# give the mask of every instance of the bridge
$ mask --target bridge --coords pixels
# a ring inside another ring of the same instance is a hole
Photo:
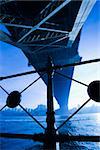
[[[1,0],[0,3],[1,10],[0,19],[2,24],[6,26],[10,34],[0,31],[1,33],[0,40],[8,43],[20,48],[28,59],[29,62],[37,71],[50,66],[48,62],[50,57],[52,60],[52,65],[56,66],[74,63],[77,63],[81,61],[81,57],[79,56],[78,49],[81,33],[82,28],[88,16],[96,1],[96,0],[83,0],[78,1],[70,0],[64,0],[58,1],[54,0],[48,1],[25,1],[5,0]],[[74,66],[70,66],[70,67],[59,69],[58,74],[54,72],[53,78],[54,94],[53,96],[55,97],[60,107],[60,113],[64,113],[68,111],[68,100],[71,86],[71,82],[72,81],[59,75],[62,74],[70,78],[72,78],[74,70]],[[38,72],[42,78],[46,85],[48,84],[47,75],[42,76],[43,74],[42,72]]]
[[[59,129],[75,115],[81,109],[88,103],[91,99],[97,102],[100,102],[100,95],[99,93],[100,81],[94,81],[87,85],[83,83],[72,78],[75,66],[90,63],[96,62],[100,61],[100,59],[90,60],[85,61],[81,62],[81,57],[79,56],[78,49],[81,33],[82,28],[90,12],[96,1],[94,0],[85,0],[81,1],[67,0],[55,1],[57,0],[47,1],[26,1],[4,0],[0,0],[1,14],[0,13],[1,24],[6,26],[10,34],[0,31],[1,33],[0,40],[8,43],[20,48],[28,59],[30,64],[35,68],[35,70],[28,72],[1,77],[0,76],[0,80],[6,79],[39,72],[40,77],[33,82],[20,92],[16,91],[9,93],[1,86],[2,90],[5,91],[8,96],[5,106],[1,108],[0,112],[7,106],[11,108],[14,108],[19,105],[39,126],[44,129],[44,133],[36,134],[22,134],[0,133],[0,137],[12,138],[31,139],[35,141],[43,142],[45,148],[53,149],[57,149],[57,142],[82,141],[100,142],[100,136],[85,136],[81,135],[77,136],[62,134],[58,133]],[[21,94],[28,88],[33,84],[41,77],[47,86],[47,118],[46,116],[47,127],[46,128],[33,116],[20,104],[21,100]],[[87,87],[87,91],[90,98],[81,106],[61,124],[55,129],[55,118],[53,104],[53,97],[54,95],[57,101],[60,106],[60,113],[64,113],[68,111],[68,99],[72,80]]]

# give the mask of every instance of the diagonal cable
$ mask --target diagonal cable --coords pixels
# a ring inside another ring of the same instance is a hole
[[[4,105],[6,106],[3,106],[0,110],[1,111],[8,105]]]
[[[89,99],[78,109],[70,116],[55,130],[57,131],[58,130],[67,122],[78,112],[80,111],[78,110],[80,110],[92,99]]]
[[[40,126],[44,129],[46,128],[34,117],[21,105],[19,103],[19,105],[31,118]]]
[[[87,87],[88,87],[88,85],[84,83],[70,77],[61,73],[55,71],[56,75],[57,74],[70,80],[72,80],[78,83]]]
[[[8,95],[10,94],[0,85],[1,89]]]
[[[34,81],[21,91],[20,94],[22,93],[35,83],[41,78],[44,74],[43,75],[39,77]]]

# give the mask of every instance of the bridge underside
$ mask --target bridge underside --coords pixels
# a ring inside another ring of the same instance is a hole
[[[1,20],[1,24],[5,25],[10,33],[10,36],[2,32],[0,39],[1,40],[16,46],[20,48],[28,59],[29,63],[37,70],[48,66],[48,57],[51,57],[54,65],[62,65],[82,61],[78,53],[78,48],[80,37],[82,27],[92,8],[95,3],[95,0],[73,1],[70,0],[60,1],[13,1],[15,0],[9,1],[3,1],[1,0],[0,4],[1,10],[1,14],[0,16]],[[62,77],[54,73],[54,95],[62,111],[67,112],[68,108],[68,100],[71,84],[71,80]],[[70,77],[74,76],[73,75],[74,67],[70,67],[58,71],[61,73]],[[47,76],[45,76],[41,79],[47,84]]]

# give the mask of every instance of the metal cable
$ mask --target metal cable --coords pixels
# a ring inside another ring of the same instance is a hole
[[[53,69],[56,69],[54,70],[59,69],[73,66],[77,66],[87,64],[98,62],[100,62],[100,61],[99,57],[98,59],[87,60],[85,61],[72,63],[71,64],[59,65],[53,67]]]
[[[8,95],[10,94],[0,85],[1,89]]]
[[[31,71],[20,73],[11,75],[2,77],[0,77],[0,80],[8,79],[16,77],[21,77],[19,76],[27,75],[35,73],[37,73],[37,71],[33,70],[35,71]]]
[[[55,73],[61,76],[74,81],[78,83],[87,87],[89,86],[84,83],[70,77],[61,73],[55,71]]]
[[[20,92],[20,94],[24,92],[26,90],[36,82],[41,78],[41,76],[39,77],[34,81],[30,84],[24,89]],[[44,75],[44,74],[43,73],[43,75]]]
[[[8,105],[4,105],[6,106],[3,106],[0,110],[1,111]]]
[[[57,131],[58,130],[67,122],[78,112],[80,111],[78,110],[80,110],[92,99],[89,99],[78,109],[70,116],[55,130]]]
[[[44,129],[46,128],[35,118],[26,110],[23,106],[19,104],[19,105],[31,118],[40,126]]]
[[[62,68],[68,68],[66,67],[76,66],[80,65],[93,63],[100,62],[100,59],[92,59],[94,60],[89,60],[76,63],[67,64],[60,66],[62,65],[57,65],[52,67],[52,69],[57,70],[58,68],[58,70]],[[35,73],[44,72],[48,70],[48,68],[42,68],[42,69],[31,71],[26,72],[17,74],[10,75],[8,76],[0,77],[0,81],[1,80],[12,78],[21,76]]]

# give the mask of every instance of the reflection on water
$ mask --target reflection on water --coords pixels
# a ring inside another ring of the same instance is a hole
[[[95,114],[97,124],[100,123],[100,113],[96,113],[98,114]]]
[[[73,135],[100,135],[100,114],[96,113],[98,114],[79,114],[75,116],[58,131],[61,133],[65,133],[67,134],[68,132],[72,134]],[[14,133],[25,133],[31,134],[43,132],[43,129],[39,127],[36,123],[27,116],[19,117],[20,116],[12,117],[7,117],[1,116],[0,119],[0,130],[1,132]],[[43,144],[38,142],[35,142],[31,140],[10,139],[3,138],[2,137],[0,141],[1,146],[1,150],[39,150],[43,149]],[[98,150],[100,147],[99,143],[89,142],[70,142],[68,143],[60,143],[60,149],[63,150],[77,150],[77,149],[81,150],[85,149],[86,150],[90,149],[91,150]],[[56,126],[59,126],[67,117],[65,116],[56,116]],[[46,127],[46,121],[45,123],[46,118],[44,116],[40,117],[38,115],[37,119]]]

